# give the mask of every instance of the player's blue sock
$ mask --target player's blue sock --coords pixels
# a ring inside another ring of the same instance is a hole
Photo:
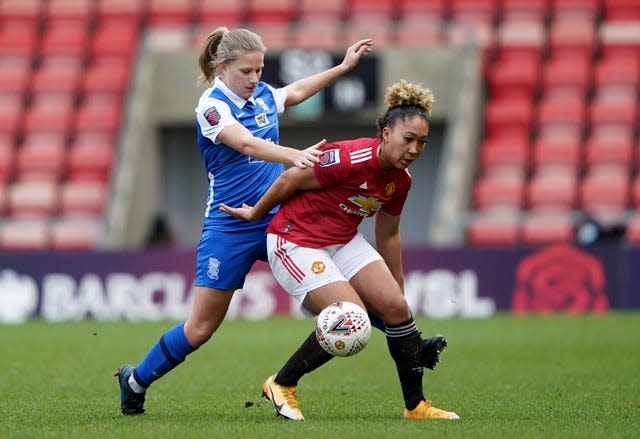
[[[376,328],[382,331],[383,332],[385,332],[385,326],[383,321],[376,315],[370,312],[368,314],[370,319],[371,325]]]
[[[184,361],[187,355],[197,349],[190,345],[184,333],[184,322],[182,322],[167,331],[151,349],[138,366],[134,369],[133,375],[136,382],[145,388]]]

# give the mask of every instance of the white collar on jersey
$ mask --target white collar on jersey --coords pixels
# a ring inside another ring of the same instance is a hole
[[[220,77],[216,77],[214,83],[214,87],[219,89],[239,108],[243,108],[247,101],[249,101],[255,105],[255,100],[254,102],[253,96],[247,100],[238,96],[226,86]]]

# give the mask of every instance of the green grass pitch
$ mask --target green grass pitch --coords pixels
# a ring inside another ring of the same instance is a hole
[[[119,413],[119,393],[113,373],[122,362],[138,362],[171,322],[140,323],[87,321],[55,324],[35,322],[14,326],[0,326],[0,438],[218,438],[340,437],[345,438],[636,438],[640,433],[640,313],[614,313],[600,317],[515,317],[503,314],[488,320],[417,320],[425,336],[439,331],[447,336],[450,344],[435,372],[425,371],[424,383],[426,394],[436,406],[459,413],[461,421],[422,422],[402,420],[402,401],[395,369],[387,351],[384,336],[375,329],[367,349],[353,358],[337,358],[299,383],[298,395],[306,421],[298,423],[275,417],[270,403],[260,402],[260,387],[265,378],[277,370],[313,327],[313,321],[276,318],[264,321],[226,321],[212,340],[189,357],[184,364],[153,385],[147,395],[146,416],[124,417]]]

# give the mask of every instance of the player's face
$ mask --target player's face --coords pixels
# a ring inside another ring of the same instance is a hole
[[[423,118],[419,116],[410,116],[403,119],[398,119],[393,127],[385,127],[382,132],[383,143],[382,160],[383,167],[402,169],[406,169],[412,162],[420,156],[425,149],[429,127],[428,122]]]
[[[245,99],[251,97],[260,79],[264,65],[264,53],[260,51],[253,51],[251,52],[239,52],[237,59],[229,63],[223,62],[220,68],[222,79],[226,86],[237,95]]]

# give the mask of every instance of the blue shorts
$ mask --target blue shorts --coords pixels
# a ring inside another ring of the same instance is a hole
[[[231,232],[225,232],[214,230],[204,230],[202,234],[197,248],[194,286],[200,286],[224,290],[231,289],[239,289],[243,287],[245,279],[252,266],[258,260],[267,261],[266,242],[266,236],[264,228],[256,230],[235,230]]]

